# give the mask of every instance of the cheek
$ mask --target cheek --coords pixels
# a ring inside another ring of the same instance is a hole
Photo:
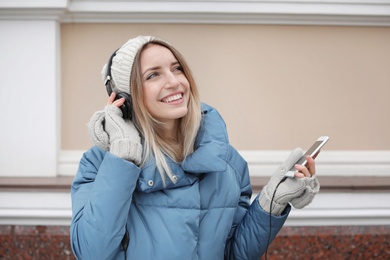
[[[187,78],[183,75],[183,80],[181,81],[184,86],[189,90],[190,88],[190,84]]]
[[[159,108],[160,102],[158,99],[159,95],[159,92],[157,91],[153,91],[153,88],[149,88],[144,90],[144,95],[143,100],[145,107],[150,114],[154,116],[159,113],[160,107]]]
[[[155,86],[150,84],[148,85],[144,85],[143,88],[143,92],[144,100],[147,101],[156,100],[159,92]]]

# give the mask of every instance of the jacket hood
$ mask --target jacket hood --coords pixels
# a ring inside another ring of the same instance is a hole
[[[164,187],[162,180],[154,160],[150,159],[142,168],[137,185],[137,190],[148,193],[164,189],[176,188],[189,185],[195,182],[200,175],[215,172],[225,171],[227,166],[227,158],[229,142],[225,123],[218,111],[206,104],[202,104],[202,121],[195,143],[195,151],[183,161],[178,163],[174,162],[171,158],[166,157],[168,163],[177,179],[177,183],[173,183],[168,177],[165,181],[166,186]]]

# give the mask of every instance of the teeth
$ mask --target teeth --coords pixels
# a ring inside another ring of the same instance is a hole
[[[168,103],[173,101],[178,100],[182,98],[182,94],[177,94],[172,96],[171,96],[163,100],[163,102]]]

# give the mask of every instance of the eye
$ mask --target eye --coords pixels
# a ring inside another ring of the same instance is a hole
[[[146,80],[149,80],[159,75],[158,74],[157,72],[153,72],[149,74],[148,74],[146,78]]]
[[[173,70],[174,71],[178,71],[183,72],[183,67],[180,65],[176,66],[175,66]]]

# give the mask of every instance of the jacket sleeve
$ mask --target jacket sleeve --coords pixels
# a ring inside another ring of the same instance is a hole
[[[131,202],[132,195],[135,189],[140,170],[136,165],[104,151],[97,147],[93,147],[84,154],[80,162],[78,171],[75,177],[71,188],[72,206],[72,220],[70,230],[70,237],[72,249],[77,259],[114,259],[124,253],[121,247],[121,242],[125,233],[125,229]]]
[[[237,165],[241,165],[241,169],[236,167],[237,175],[241,177],[241,194],[238,207],[232,228],[226,245],[225,254],[225,259],[233,260],[244,260],[259,259],[265,252],[267,248],[268,235],[270,230],[270,215],[260,207],[257,196],[250,205],[250,200],[252,192],[247,164],[238,154],[238,162],[232,164]],[[282,227],[290,211],[291,207],[287,206],[281,216],[271,216],[272,227],[271,228],[270,244]]]

